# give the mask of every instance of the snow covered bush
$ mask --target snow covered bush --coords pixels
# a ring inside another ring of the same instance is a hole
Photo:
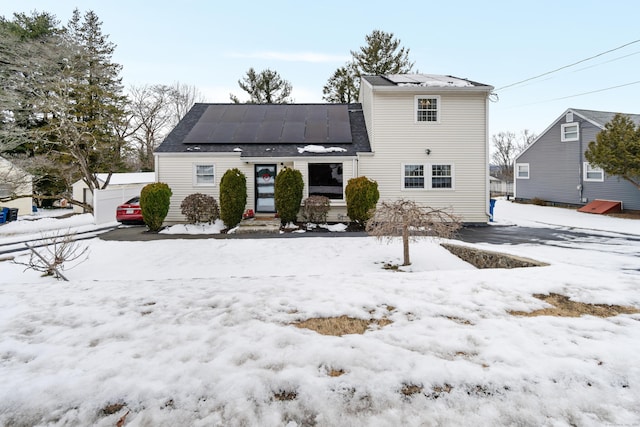
[[[302,215],[305,221],[316,223],[326,223],[328,213],[330,209],[330,199],[325,196],[321,196],[313,195],[315,196],[310,196],[304,200],[302,210]]]
[[[160,230],[168,212],[170,205],[170,199],[172,192],[169,186],[165,183],[157,183],[149,184],[142,188],[140,196],[140,203],[143,219],[150,231],[156,232]]]
[[[237,167],[226,171],[221,179],[220,186],[220,217],[228,228],[232,228],[239,224],[242,219],[242,215],[246,206],[247,192],[246,176]]]
[[[181,212],[186,217],[188,222],[192,224],[201,223],[211,223],[220,218],[220,214],[217,202],[214,197],[200,193],[195,193],[186,197],[181,204]]]

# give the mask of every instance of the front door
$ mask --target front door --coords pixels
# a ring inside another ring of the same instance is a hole
[[[255,165],[255,205],[257,213],[276,213],[275,204],[274,192],[275,186],[276,168],[276,164],[269,164],[267,165]]]

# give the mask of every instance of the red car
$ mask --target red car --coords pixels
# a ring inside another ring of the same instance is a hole
[[[129,200],[125,203],[117,207],[116,214],[116,220],[124,224],[140,224],[144,222],[139,201],[141,197],[137,196]]]

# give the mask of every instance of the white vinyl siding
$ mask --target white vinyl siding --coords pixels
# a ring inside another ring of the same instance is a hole
[[[487,222],[488,184],[487,99],[486,93],[450,92],[438,94],[440,98],[439,126],[429,126],[415,120],[415,99],[421,94],[413,92],[366,92],[370,86],[364,85],[362,99],[371,96],[371,117],[367,124],[369,134],[374,136],[372,143],[375,152],[373,156],[360,156],[358,164],[358,175],[374,179],[378,184],[381,202],[409,197],[419,203],[437,208],[453,208],[454,212],[462,217],[464,222]],[[455,165],[454,189],[431,191],[409,190],[404,188],[404,164],[446,164]],[[431,154],[425,153],[428,148]]]
[[[579,123],[567,123],[562,125],[561,126],[561,142],[579,141]]]
[[[172,192],[170,208],[166,219],[166,223],[180,223],[186,221],[180,210],[180,205],[187,196],[196,193],[201,193],[209,195],[219,201],[219,185],[221,177],[228,169],[237,168],[243,172],[247,178],[247,209],[254,209],[253,203],[254,185],[252,164],[247,164],[237,156],[227,156],[213,157],[205,153],[189,154],[171,154],[156,155],[156,171],[158,182],[165,182],[170,185]],[[195,165],[214,165],[214,185],[195,185]]]
[[[516,166],[515,170],[516,174],[516,179],[529,179],[529,164],[527,163],[517,163]]]
[[[604,173],[603,169],[591,166],[591,164],[587,162],[583,162],[583,178],[585,181],[596,182],[604,182]]]

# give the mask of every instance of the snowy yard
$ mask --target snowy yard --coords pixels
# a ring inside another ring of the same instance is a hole
[[[640,314],[599,317],[515,316],[510,311],[529,312],[550,306],[532,295],[558,293],[580,302],[640,307],[640,221],[591,215],[559,208],[519,205],[498,199],[495,225],[587,229],[594,236],[586,242],[518,245],[470,245],[478,248],[518,255],[549,263],[547,267],[478,270],[452,255],[432,240],[411,244],[412,265],[403,272],[383,270],[384,263],[401,263],[401,243],[388,244],[366,237],[162,240],[150,242],[112,242],[95,238],[81,242],[91,250],[87,261],[64,271],[70,282],[54,281],[6,260],[0,267],[0,425],[111,426],[209,426],[573,426],[640,425]],[[91,229],[90,218],[82,215],[66,219],[45,218],[34,221],[19,221],[0,227],[0,244],[57,229]],[[329,336],[291,325],[309,318],[342,316],[389,321],[360,334]]]

